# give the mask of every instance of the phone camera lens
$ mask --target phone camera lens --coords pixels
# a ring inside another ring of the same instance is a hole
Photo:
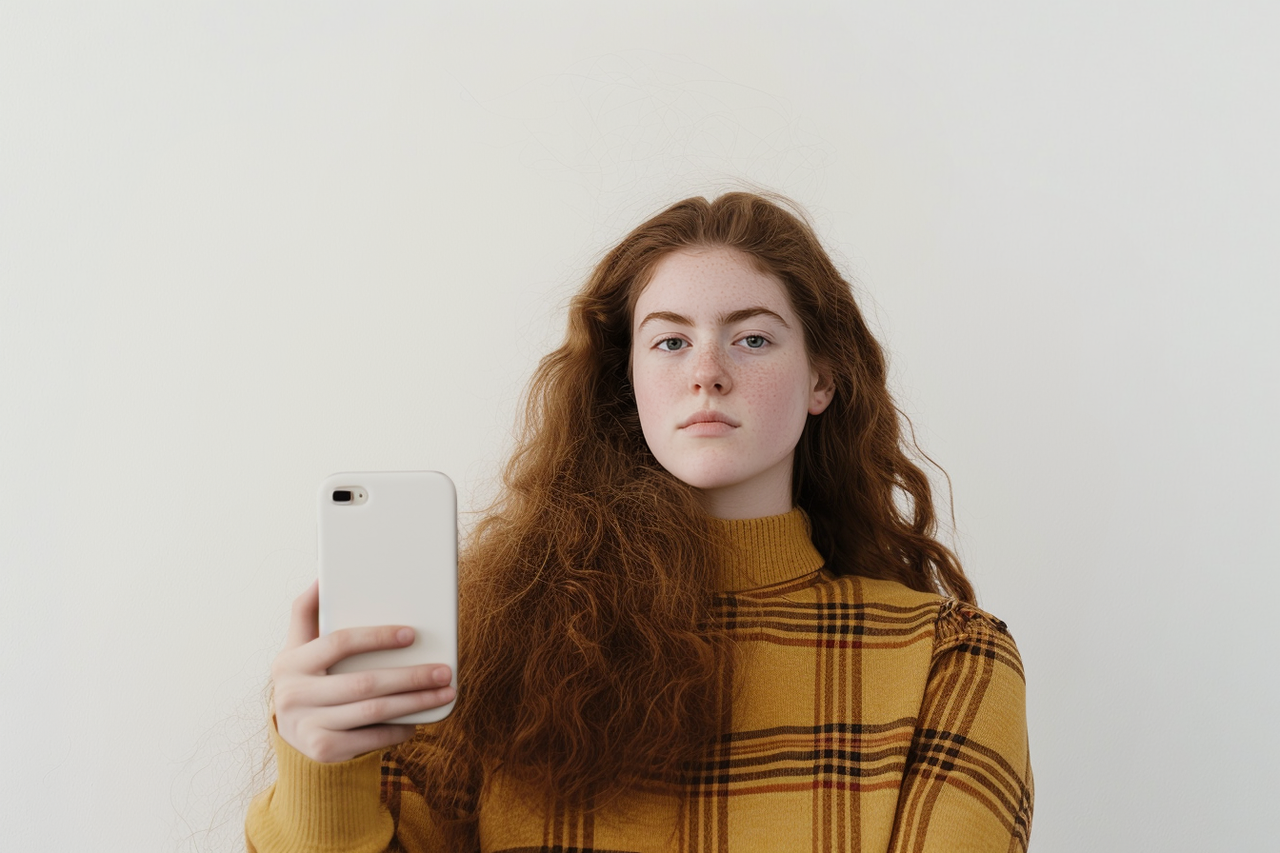
[[[352,493],[348,490],[335,490],[333,493],[333,502],[350,502],[352,498]]]

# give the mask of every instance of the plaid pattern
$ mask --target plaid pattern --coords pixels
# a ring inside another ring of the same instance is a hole
[[[741,652],[736,671],[726,672],[721,708],[724,736],[670,794],[643,793],[590,814],[494,774],[487,779],[479,803],[482,850],[581,853],[672,851],[739,853],[754,851],[1026,851],[1034,797],[1024,714],[1024,678],[1018,651],[1004,623],[974,607],[884,581],[830,574],[809,541],[807,519],[795,509],[782,517],[727,523],[741,550],[739,564],[723,582],[718,611],[736,637]],[[440,851],[416,776],[430,769],[401,767],[387,754],[382,760],[382,800],[396,828],[391,849]]]

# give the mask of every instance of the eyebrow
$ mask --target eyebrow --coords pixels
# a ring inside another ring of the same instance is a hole
[[[789,324],[777,313],[762,306],[753,306],[721,314],[717,319],[718,325],[725,325],[734,324],[758,316],[765,316],[773,318],[785,328],[790,329]],[[696,325],[693,321],[683,315],[668,311],[657,311],[647,315],[637,328],[638,330],[651,321],[659,320],[682,325],[691,326]]]

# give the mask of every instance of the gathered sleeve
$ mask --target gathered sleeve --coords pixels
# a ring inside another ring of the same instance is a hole
[[[1025,682],[1020,655],[1004,623],[973,606],[952,600],[944,604],[938,618],[931,668],[915,730],[897,806],[891,849],[894,853],[928,853],[932,851],[1026,851],[1032,815],[1034,787],[1029,758],[1025,705]]]
[[[412,853],[436,853],[444,850],[444,843],[418,786],[408,776],[392,751],[375,751],[338,763],[320,763],[294,749],[279,734],[272,720],[271,739],[278,765],[278,781],[252,801],[246,817],[245,832],[247,853],[377,853],[401,851]]]

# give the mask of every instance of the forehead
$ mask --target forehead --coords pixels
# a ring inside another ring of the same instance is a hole
[[[781,282],[775,276],[759,271],[747,255],[733,248],[681,249],[666,256],[657,264],[649,281],[637,299],[633,323],[640,323],[648,313],[655,311],[674,311],[694,319],[706,319],[741,308],[756,306],[769,308],[789,320],[793,319],[790,301]]]

